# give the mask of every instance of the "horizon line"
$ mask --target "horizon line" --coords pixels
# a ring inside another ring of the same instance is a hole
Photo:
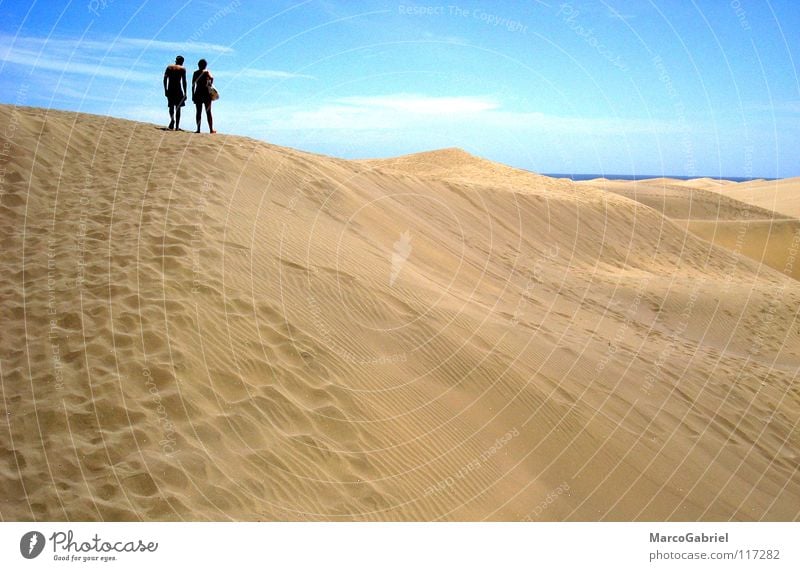
[[[529,172],[535,174],[552,178],[565,178],[575,181],[583,181],[604,178],[610,180],[646,180],[664,178],[689,181],[699,179],[725,180],[735,182],[749,182],[755,180],[776,181],[800,177],[800,175],[781,177],[727,175],[723,176],[701,175],[694,176],[684,175],[650,174],[644,175],[617,173],[565,173],[534,171],[526,168],[478,155],[473,156]],[[32,105],[18,105],[17,103],[0,101],[0,105],[6,106],[15,109],[38,109],[46,112],[52,110],[62,112],[95,116],[158,126],[160,124],[107,114],[89,112],[57,107],[43,107]],[[382,157],[370,157],[374,160],[392,159],[410,155],[456,148],[463,151],[463,147],[451,146],[432,149]],[[220,134],[254,139],[267,144],[278,146],[285,146],[255,136],[233,133],[220,133]],[[314,154],[325,154],[318,152],[286,146],[290,148]],[[341,156],[325,155],[345,160],[365,160],[363,159],[349,159]],[[574,177],[593,177],[578,179]],[[471,154],[468,150],[463,152]]]

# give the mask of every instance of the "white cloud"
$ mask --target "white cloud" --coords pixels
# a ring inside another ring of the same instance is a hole
[[[244,68],[240,70],[230,70],[214,71],[215,78],[229,78],[242,80],[255,79],[316,79],[315,76],[279,70],[256,69],[250,68]]]
[[[371,109],[360,107],[331,104],[325,104],[305,109],[298,107],[285,107],[269,109],[257,114],[271,130],[300,131],[338,129],[367,130],[400,129],[407,123],[395,113],[385,109]],[[255,118],[251,113],[251,119]]]
[[[166,41],[153,39],[124,37],[110,38],[104,41],[92,40],[82,40],[78,38],[45,38],[41,37],[0,35],[0,44],[7,46],[9,50],[19,50],[40,51],[51,54],[56,53],[61,55],[84,54],[88,52],[116,53],[123,52],[133,52],[146,50],[178,53],[184,51],[188,53],[215,54],[225,55],[234,53],[233,48],[224,45],[209,43],[189,41]]]
[[[765,103],[761,103],[747,104],[744,106],[746,110],[758,112],[763,112],[779,114],[800,114],[800,101],[776,101],[771,104]]]
[[[75,74],[129,81],[153,82],[153,75],[127,67],[119,66],[103,66],[102,62],[88,63],[66,59],[54,58],[49,56],[45,53],[38,53],[25,50],[13,50],[9,49],[2,56],[3,63],[16,64],[34,69],[55,71],[66,74]]]
[[[116,38],[104,42],[92,40],[81,40],[77,38],[44,38],[24,36],[15,37],[2,34],[0,38],[0,62],[35,69],[59,72],[68,75],[79,75],[124,81],[153,82],[154,75],[142,60],[142,53],[149,51],[179,53],[229,54],[234,51],[226,46],[196,42],[171,42],[138,38]],[[160,78],[156,74],[155,82]],[[160,67],[156,73],[161,73]]]
[[[617,136],[621,137],[644,134],[658,135],[683,133],[687,128],[674,121],[651,119],[612,117],[578,117],[553,115],[537,112],[513,112],[497,111],[488,117],[491,127],[508,131],[519,130],[534,130],[545,133],[593,136]],[[691,129],[697,133],[703,126],[698,124],[693,124]]]
[[[466,39],[464,37],[452,35],[445,35],[435,34],[425,30],[422,34],[423,38],[428,41],[433,41],[451,44],[464,45],[468,45],[470,42]]]
[[[234,49],[229,46],[217,44],[191,41],[187,42],[152,40],[136,38],[119,38],[112,41],[110,44],[111,49],[144,49],[157,51],[197,53],[202,54],[230,54],[234,53]],[[109,43],[105,45],[109,48]]]
[[[27,67],[32,69],[53,71],[68,75],[77,75],[136,82],[154,82],[153,71],[148,71],[146,63],[141,60],[142,52],[151,51],[177,53],[229,54],[234,51],[229,47],[216,44],[193,42],[176,42],[122,37],[105,41],[85,40],[65,38],[15,37],[0,34],[0,63]],[[163,69],[159,68],[155,73],[159,74]],[[160,78],[156,74],[155,82]]]
[[[252,111],[250,117],[267,125],[274,130],[296,131],[348,129],[356,131],[413,128],[430,125],[432,121],[449,122],[477,121],[479,117],[499,107],[498,103],[488,98],[464,96],[439,97],[403,94],[392,94],[379,96],[351,96],[305,106],[293,105]]]
[[[682,133],[680,125],[673,121],[610,117],[587,118],[552,115],[539,112],[505,111],[498,102],[488,97],[461,96],[441,97],[401,94],[377,96],[351,96],[304,106],[296,105],[252,110],[248,115],[250,121],[266,125],[272,131],[304,131],[337,130],[348,131],[423,130],[438,127],[461,129],[462,127],[480,131],[523,134],[528,133],[542,133],[554,135],[599,136],[623,137],[643,134],[658,135]],[[693,125],[693,130],[701,129],[701,125]]]
[[[368,109],[385,109],[403,113],[444,115],[449,114],[472,114],[499,108],[498,104],[492,100],[486,98],[465,96],[461,97],[435,97],[407,94],[358,97],[349,97],[338,99],[336,103]]]
[[[627,22],[636,18],[635,14],[626,13],[622,13],[618,11],[614,8],[608,5],[608,16],[613,19],[617,19],[622,21]]]

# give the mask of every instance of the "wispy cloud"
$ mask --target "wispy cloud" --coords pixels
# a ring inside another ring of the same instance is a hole
[[[91,102],[117,106],[122,105],[141,105],[140,98],[131,95],[131,90],[121,90],[124,95],[120,95],[120,90],[108,91],[87,88],[86,84],[77,79],[72,81],[65,77],[61,82],[57,90],[53,95],[53,101],[76,102],[83,104],[87,102]]]
[[[230,47],[216,44],[196,42],[180,42],[122,37],[103,41],[72,38],[15,37],[0,34],[0,63],[23,66],[31,69],[52,71],[70,75],[79,75],[118,80],[138,82],[153,82],[153,73],[141,59],[142,52],[196,53],[225,55],[234,52]]]
[[[349,129],[358,131],[400,129],[426,124],[435,121],[453,120],[462,121],[467,118],[474,121],[476,116],[498,107],[497,103],[490,99],[478,97],[439,97],[405,94],[393,94],[377,96],[357,96],[345,97],[305,107],[297,106],[287,106],[263,110],[260,114],[262,120],[269,124],[271,129],[292,131]]]
[[[428,41],[435,41],[445,43],[461,45],[468,45],[470,42],[465,38],[461,36],[449,35],[445,35],[435,34],[425,30],[422,34],[423,38]]]
[[[251,68],[244,68],[240,70],[216,70],[213,75],[218,78],[235,78],[240,80],[255,79],[316,79],[314,76],[310,75],[280,70],[257,69]]]
[[[745,109],[750,111],[783,114],[791,114],[793,115],[800,114],[800,101],[776,101],[771,104],[765,103],[760,103],[745,105]]]
[[[478,113],[498,108],[499,104],[489,98],[468,96],[446,97],[436,97],[408,94],[398,94],[396,95],[349,97],[337,99],[337,103],[346,105],[371,109],[377,108],[406,113],[427,115],[432,114],[440,115],[457,114],[461,115]]]
[[[7,35],[0,35],[0,45],[4,45],[10,50],[19,50],[40,51],[51,54],[55,53],[85,54],[91,52],[114,53],[132,53],[144,51],[171,52],[177,53],[182,51],[206,54],[216,54],[225,55],[234,53],[234,49],[229,46],[211,43],[188,41],[169,41],[141,38],[122,37],[110,38],[104,41],[75,38],[48,38],[27,36],[15,37]]]
[[[635,14],[626,13],[622,13],[617,10],[611,6],[608,6],[608,16],[613,19],[617,19],[626,22],[632,20],[636,18]]]
[[[152,40],[133,38],[120,38],[112,42],[111,49],[144,49],[157,51],[176,52],[193,52],[205,54],[230,54],[234,53],[234,49],[229,46],[219,44],[189,41],[190,42]]]
[[[682,128],[673,121],[630,118],[604,117],[587,118],[554,115],[537,112],[504,110],[499,102],[492,97],[462,96],[442,97],[402,94],[376,96],[350,96],[306,106],[287,106],[255,110],[249,115],[251,120],[268,125],[271,130],[303,132],[307,131],[334,130],[366,132],[415,130],[469,125],[469,129],[521,134],[528,132],[585,136],[615,136],[622,137],[643,134],[678,134]]]
[[[667,120],[617,117],[585,117],[565,116],[533,112],[500,111],[489,115],[489,127],[509,131],[533,131],[555,135],[598,136],[626,137],[636,135],[659,135],[684,133],[686,128],[674,121]],[[698,132],[703,128],[701,124],[694,124],[694,130]]]
[[[5,63],[17,64],[31,69],[55,71],[66,74],[74,74],[129,81],[153,81],[152,74],[124,67],[104,65],[102,61],[91,63],[51,57],[45,53],[34,52],[29,50],[9,49],[0,58]]]

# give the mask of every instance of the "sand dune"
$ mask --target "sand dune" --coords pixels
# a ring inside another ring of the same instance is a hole
[[[800,284],[788,276],[686,231],[681,212],[695,224],[737,204],[705,193],[701,205],[670,196],[662,210],[605,189],[534,175],[452,150],[379,161],[347,161],[299,152],[240,137],[166,132],[148,124],[62,112],[0,106],[0,126],[14,125],[0,200],[0,300],[4,324],[0,345],[0,515],[3,520],[758,520],[795,520],[800,514],[800,396],[794,379],[800,362]]]
[[[800,220],[791,218],[772,220],[723,220],[719,221],[693,220],[687,221],[688,229],[695,234],[713,243],[750,258],[761,262],[765,265],[783,272],[797,280],[800,280],[800,260],[795,263],[800,247]]]
[[[796,218],[800,218],[800,177],[773,181],[759,180],[743,183],[721,189],[725,195],[743,202],[764,208],[773,210],[782,214]]]
[[[790,180],[783,182],[772,181],[772,188],[783,189],[780,204],[768,199],[750,200],[736,200],[731,195],[741,196],[746,193],[737,190],[739,185],[730,181],[717,181],[713,179],[695,179],[688,182],[670,179],[653,179],[642,181],[592,181],[580,183],[603,189],[632,199],[660,212],[696,235],[714,244],[728,249],[736,256],[746,256],[765,266],[775,269],[796,279],[800,279],[800,267],[795,262],[800,246],[800,220],[788,217],[781,212],[792,211],[791,202],[794,198],[787,190],[795,184]],[[758,204],[766,205],[771,202],[780,208],[780,212],[771,210]],[[761,188],[759,181],[754,181],[757,188]]]
[[[491,161],[472,155],[461,149],[450,148],[446,149],[417,153],[393,158],[364,160],[355,162],[369,168],[392,174],[412,175],[418,178],[459,183],[472,187],[483,186],[490,188],[501,187],[525,194],[534,194],[553,189],[564,191],[569,188],[569,181],[565,179],[556,179]]]
[[[575,184],[599,188],[629,198],[657,210],[669,218],[682,219],[722,220],[741,219],[763,219],[786,218],[770,209],[746,203],[731,197],[730,186],[726,184],[720,185],[703,184],[695,185],[695,181],[683,181],[672,179],[651,179],[639,181],[605,181],[598,184],[596,181],[582,181]]]

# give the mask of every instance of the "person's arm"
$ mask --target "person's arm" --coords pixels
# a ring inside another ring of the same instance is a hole
[[[164,93],[167,94],[168,86],[168,74],[169,70],[168,66],[165,70],[163,80]]]
[[[187,91],[186,70],[182,68],[181,73],[181,79],[183,90],[184,95],[188,94],[187,93]]]

